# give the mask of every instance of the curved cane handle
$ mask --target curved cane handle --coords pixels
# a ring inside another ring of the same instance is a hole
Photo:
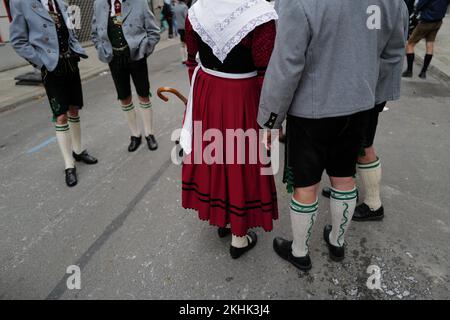
[[[167,87],[161,87],[157,90],[157,94],[159,98],[166,102],[169,101],[169,98],[165,95],[162,93],[167,92],[176,95],[186,106],[188,101],[186,97],[182,95],[179,91],[173,88]]]

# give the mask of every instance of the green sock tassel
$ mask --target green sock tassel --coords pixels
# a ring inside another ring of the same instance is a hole
[[[286,188],[288,193],[293,193],[294,191],[294,174],[292,169],[293,168],[286,165],[284,170],[283,177],[283,183],[287,184],[286,185]]]

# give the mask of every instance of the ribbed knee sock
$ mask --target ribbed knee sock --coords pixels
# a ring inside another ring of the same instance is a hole
[[[413,70],[413,65],[415,58],[415,54],[413,53],[409,54],[407,54],[407,70],[412,72]]]
[[[426,54],[424,60],[423,69],[422,67],[422,72],[427,72],[429,66],[432,60],[433,56],[432,54]]]
[[[369,206],[370,210],[378,210],[382,205],[380,195],[380,185],[382,173],[381,163],[379,159],[375,160],[377,161],[367,164],[358,164],[357,166],[358,174],[361,178],[364,188],[365,192],[365,196],[364,203]]]
[[[56,131],[56,135],[59,147],[64,159],[65,163],[65,169],[74,168],[74,160],[72,154],[72,140],[69,125],[70,124],[58,125],[58,123],[55,127]]]
[[[356,206],[357,192],[356,188],[350,191],[341,191],[331,188],[330,208],[332,221],[332,230],[329,239],[331,244],[335,246],[342,247],[344,244],[345,239],[345,235],[350,225],[354,212]]]
[[[148,103],[140,103],[140,112],[144,126],[145,136],[148,137],[148,136],[153,134],[153,114],[152,103],[150,102]]]
[[[69,123],[72,141],[72,146],[73,150],[76,154],[80,154],[83,150],[82,151],[81,134],[80,116],[74,117],[68,116],[68,123]]]
[[[316,218],[318,211],[318,200],[312,204],[303,204],[299,202],[292,198],[290,208],[290,213],[293,236],[292,252],[293,256],[298,257],[303,257],[309,254],[309,243],[312,231]]]
[[[130,129],[132,136],[136,137],[140,137],[140,132],[138,127],[135,109],[133,103],[129,103],[131,104],[125,106],[123,105],[122,104],[122,109],[126,117],[128,125]]]

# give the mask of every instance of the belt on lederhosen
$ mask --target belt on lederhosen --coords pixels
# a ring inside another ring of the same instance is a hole
[[[57,66],[53,72],[60,75],[64,74],[73,73],[77,72],[78,68],[78,63],[80,60],[79,56],[75,54],[69,50],[69,51],[64,52],[59,54],[59,58]]]
[[[125,45],[121,47],[113,47],[113,60],[112,62],[114,66],[119,67],[123,67],[127,65],[130,61],[131,60],[130,56],[130,49],[128,44]]]

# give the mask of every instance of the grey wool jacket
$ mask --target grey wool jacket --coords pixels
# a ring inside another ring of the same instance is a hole
[[[53,20],[47,11],[39,0],[29,0],[25,1],[19,0],[11,0],[10,5],[12,18],[12,22],[10,26],[10,41],[17,54],[31,63],[40,69],[44,66],[50,71],[53,71],[57,66],[60,54],[59,49],[58,34]],[[74,30],[68,27],[69,33],[69,45],[71,50],[82,58],[87,58],[86,52],[82,47],[78,40]],[[68,18],[67,11],[67,6],[64,1],[56,0],[58,6],[67,25]]]
[[[149,56],[154,50],[156,45],[160,40],[160,30],[146,0],[123,0],[122,5],[122,13],[124,17],[123,30],[125,38],[130,48],[131,54],[131,60],[136,61]],[[111,62],[113,58],[113,49],[108,34],[108,23],[110,16],[110,0],[96,0],[94,3],[94,14],[92,20],[92,25],[91,38],[97,50],[100,61],[107,63]]]
[[[277,0],[276,6],[279,16],[275,47],[266,74],[259,106],[258,122],[262,128],[279,128],[287,115],[315,119],[343,116],[371,109],[377,103],[399,99],[401,78],[409,20],[407,8],[403,0]]]

